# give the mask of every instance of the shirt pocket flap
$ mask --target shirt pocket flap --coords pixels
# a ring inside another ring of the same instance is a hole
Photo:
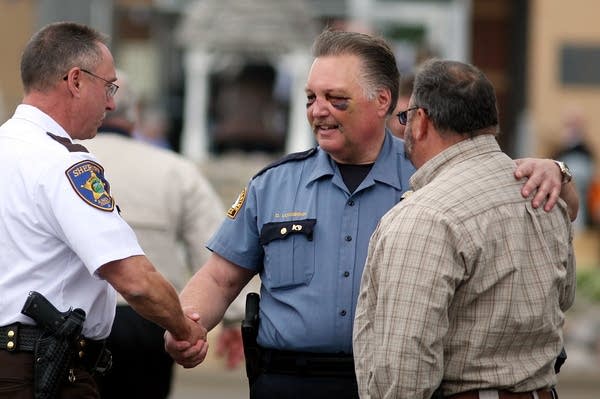
[[[314,227],[316,223],[316,219],[307,219],[301,220],[279,222],[273,222],[264,224],[260,233],[260,244],[265,245],[275,240],[282,240],[293,234],[303,234],[307,236],[308,241],[312,241]]]

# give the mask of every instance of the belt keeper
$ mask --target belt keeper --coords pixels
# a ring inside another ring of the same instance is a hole
[[[18,336],[19,338],[18,329],[19,325],[15,323],[7,332],[7,338],[6,349],[9,351],[14,351],[18,346]]]

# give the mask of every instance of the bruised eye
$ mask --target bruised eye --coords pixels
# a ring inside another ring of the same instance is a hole
[[[335,109],[342,110],[342,111],[348,109],[350,100],[348,97],[328,96],[328,100]]]

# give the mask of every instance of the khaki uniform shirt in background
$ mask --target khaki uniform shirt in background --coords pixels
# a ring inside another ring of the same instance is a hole
[[[99,133],[95,138],[82,142],[98,159],[105,170],[105,175],[111,186],[111,192],[121,211],[121,215],[135,231],[141,247],[151,261],[164,276],[174,285],[179,293],[192,275],[206,260],[211,252],[204,247],[206,242],[216,229],[225,215],[221,201],[216,192],[194,163],[173,152],[155,147],[124,136],[110,133]],[[125,302],[120,297],[120,304]]]
[[[575,275],[572,242],[572,229],[564,202],[560,201],[550,213],[532,208],[530,200],[521,198],[522,183],[514,179],[514,162],[501,152],[496,140],[490,134],[463,141],[449,148],[428,162],[413,175],[410,185],[416,190],[385,215],[372,237],[357,307],[354,329],[354,351],[360,398],[429,398],[440,382],[445,395],[477,389],[505,389],[513,391],[526,391],[553,386],[556,382],[553,364],[563,345],[562,332],[564,312],[574,301]]]

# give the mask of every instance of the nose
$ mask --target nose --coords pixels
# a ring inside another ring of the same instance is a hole
[[[327,116],[329,114],[329,110],[327,101],[325,99],[317,97],[314,102],[310,105],[309,110],[310,113],[314,118]]]
[[[114,111],[116,108],[116,103],[114,97],[115,96],[107,96],[107,100],[106,109],[108,111]]]

